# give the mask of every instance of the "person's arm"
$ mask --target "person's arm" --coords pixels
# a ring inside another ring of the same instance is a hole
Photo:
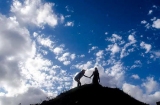
[[[89,77],[85,75],[84,74],[85,77],[89,78],[91,77]]]
[[[100,82],[100,78],[98,73],[98,82]]]
[[[88,78],[90,78],[94,75],[94,71],[91,76]]]

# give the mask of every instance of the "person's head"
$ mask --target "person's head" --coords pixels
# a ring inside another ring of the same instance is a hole
[[[96,70],[98,70],[96,66],[95,69]]]
[[[82,69],[82,72],[85,72],[87,70]]]

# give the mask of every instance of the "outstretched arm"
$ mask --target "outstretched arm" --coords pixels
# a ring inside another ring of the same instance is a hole
[[[89,77],[85,75],[84,74],[85,77],[89,78],[91,77]]]
[[[93,74],[89,77],[91,78],[92,77],[94,73],[91,73]]]

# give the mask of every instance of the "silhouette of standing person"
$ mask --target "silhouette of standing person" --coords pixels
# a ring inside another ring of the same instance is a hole
[[[81,84],[80,79],[84,76],[88,78],[90,78],[88,76],[84,75],[86,70],[82,69],[82,71],[77,74],[74,79],[77,83],[77,87],[81,86]]]
[[[98,69],[96,67],[95,69],[91,76],[90,75],[90,79],[93,75],[92,84],[99,84],[100,81]]]

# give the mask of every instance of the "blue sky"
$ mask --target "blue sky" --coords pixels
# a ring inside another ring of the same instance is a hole
[[[16,105],[21,102],[24,105],[40,102],[48,97],[54,97],[62,91],[67,90],[76,86],[76,82],[72,80],[76,73],[82,69],[86,69],[86,75],[91,76],[95,66],[98,67],[99,73],[100,73],[101,85],[114,88],[117,87],[139,100],[150,104],[155,105],[155,102],[160,101],[160,77],[159,79],[160,51],[159,37],[160,31],[160,1],[156,0],[144,0],[138,1],[124,0],[118,1],[120,0],[75,0],[77,1],[69,0],[38,0],[34,1],[30,0],[10,0],[6,1],[0,1],[0,22],[1,26],[0,31],[0,82],[1,83],[0,90],[0,103],[3,105]],[[87,84],[91,83],[91,79],[83,77],[81,80],[82,84]]]

